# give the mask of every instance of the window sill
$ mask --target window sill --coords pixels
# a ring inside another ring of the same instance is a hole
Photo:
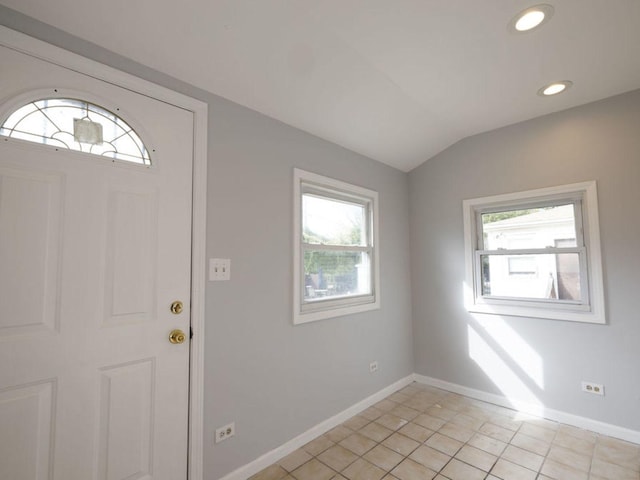
[[[477,313],[494,315],[536,318],[587,323],[602,324],[606,323],[604,311],[593,310],[587,309],[583,306],[572,309],[564,308],[564,309],[548,307],[531,307],[516,305],[511,305],[484,303],[473,303],[467,305],[467,310],[471,313]]]
[[[371,302],[333,308],[329,308],[321,310],[303,312],[297,311],[294,312],[293,321],[294,325],[308,323],[316,321],[353,314],[379,309],[380,307],[380,303],[377,299]]]

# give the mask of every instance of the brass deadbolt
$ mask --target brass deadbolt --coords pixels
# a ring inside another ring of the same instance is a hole
[[[183,310],[183,303],[180,301],[175,301],[171,304],[170,309],[173,314],[180,314]]]

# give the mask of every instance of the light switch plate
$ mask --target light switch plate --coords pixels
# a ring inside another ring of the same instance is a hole
[[[229,259],[211,258],[209,262],[209,281],[226,281],[230,280],[230,264],[231,260]]]

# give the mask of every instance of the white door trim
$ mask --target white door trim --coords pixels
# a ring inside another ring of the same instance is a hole
[[[203,402],[204,378],[204,339],[205,267],[207,160],[207,123],[208,105],[203,102],[49,44],[0,25],[0,45],[22,52],[60,66],[165,102],[193,112],[194,118],[192,244],[191,327],[193,331],[190,353],[190,384],[188,476],[189,480],[204,480],[203,466],[204,438],[203,434],[204,406]]]

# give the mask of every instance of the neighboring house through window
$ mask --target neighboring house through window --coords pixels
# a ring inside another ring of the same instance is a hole
[[[467,308],[473,312],[604,323],[604,301],[595,182],[584,183],[464,201],[467,284]]]
[[[377,192],[319,175],[295,169],[294,178],[294,323],[302,323],[379,308],[378,251],[377,245],[378,201]]]

